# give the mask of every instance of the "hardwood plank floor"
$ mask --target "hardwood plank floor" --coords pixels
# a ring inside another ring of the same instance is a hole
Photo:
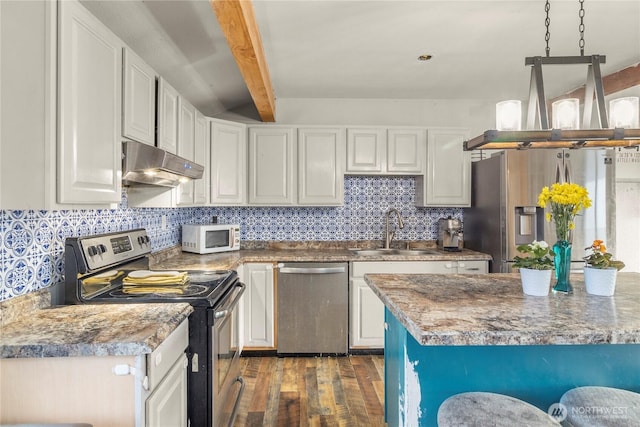
[[[385,426],[384,417],[384,357],[376,355],[361,355],[344,357],[241,357],[242,375],[245,381],[245,390],[234,425],[238,427],[271,426],[275,427],[304,426],[346,426]]]

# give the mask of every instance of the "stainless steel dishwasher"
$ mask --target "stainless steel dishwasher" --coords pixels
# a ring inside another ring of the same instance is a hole
[[[278,335],[277,354],[346,354],[348,350],[348,263],[278,263],[277,281],[278,327]]]

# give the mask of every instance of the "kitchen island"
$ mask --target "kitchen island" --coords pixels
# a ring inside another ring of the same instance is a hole
[[[523,295],[519,274],[459,275],[366,275],[364,279],[385,304],[385,391],[386,419],[389,426],[436,425],[437,408],[449,396],[466,391],[485,391],[506,394],[530,403],[545,411],[553,404],[558,402],[563,393],[577,386],[594,385],[617,387],[640,392],[640,273],[620,273],[615,294],[612,298],[586,295],[582,275],[572,276],[574,294],[550,294],[546,298]]]

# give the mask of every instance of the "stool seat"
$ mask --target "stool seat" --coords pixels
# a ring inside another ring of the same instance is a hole
[[[544,411],[524,401],[505,395],[486,392],[468,392],[451,396],[442,403],[438,411],[437,418],[439,427],[482,426],[504,427],[525,426],[543,427],[548,426],[561,426]]]
[[[566,392],[561,398],[560,403],[567,407],[567,420],[572,426],[579,427],[587,426],[592,427],[635,427],[640,426],[640,394],[626,390],[608,387],[592,386],[576,387]]]

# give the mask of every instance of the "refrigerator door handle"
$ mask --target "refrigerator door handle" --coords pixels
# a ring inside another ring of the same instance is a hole
[[[570,160],[567,158],[563,158],[564,156],[558,154],[558,159],[556,164],[555,183],[572,183],[572,172]]]

